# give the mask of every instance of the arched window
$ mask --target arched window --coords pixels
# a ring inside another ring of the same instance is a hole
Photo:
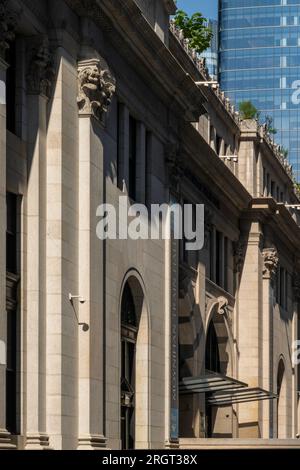
[[[207,336],[206,343],[205,360],[205,364],[206,370],[208,370],[219,373],[221,372],[220,359],[218,340],[215,328],[213,321],[211,321],[208,331]]]
[[[124,288],[121,306],[121,352],[122,356],[121,361],[121,431],[122,449],[133,449],[135,442],[135,362],[137,335],[138,330],[137,325],[137,319],[133,296],[128,282]]]
[[[281,359],[278,367],[277,380],[277,392],[278,396],[277,405],[277,438],[287,438],[287,396],[285,370],[285,366],[283,360]]]

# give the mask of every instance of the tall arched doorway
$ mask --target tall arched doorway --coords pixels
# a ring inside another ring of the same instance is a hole
[[[132,292],[127,282],[124,289],[121,308],[121,431],[122,449],[133,449],[135,441],[135,365],[136,347],[138,327],[138,322]]]
[[[277,393],[278,397],[277,402],[277,437],[284,439],[287,437],[287,395],[286,378],[284,361],[281,359],[279,363],[277,377]]]
[[[213,321],[211,321],[208,330],[206,341],[205,362],[205,366],[206,370],[207,370],[219,373],[221,372],[220,356],[218,340],[216,331],[215,326]]]
[[[130,276],[125,283],[122,295],[121,306],[121,376],[120,384],[121,390],[121,441],[122,449],[127,450],[142,447],[147,447],[148,443],[148,415],[149,409],[148,405],[149,393],[149,342],[148,311],[146,306],[144,293],[140,283],[135,276]]]
[[[214,323],[215,322],[211,321],[208,330],[206,339],[205,362],[205,366],[206,370],[218,373],[222,372],[221,371],[220,356],[219,348],[218,339]],[[206,398],[206,437],[213,437],[213,434],[216,417],[216,411],[215,407],[211,407],[208,403],[207,396]]]
[[[231,357],[229,337],[224,314],[220,314],[217,308],[215,307],[207,329],[206,337],[205,358],[205,368],[207,372],[212,372],[224,375],[231,375]],[[232,407],[223,407],[211,406],[208,402],[209,395],[207,392],[206,397],[206,413],[205,434],[207,438],[231,438],[233,431],[233,421]]]

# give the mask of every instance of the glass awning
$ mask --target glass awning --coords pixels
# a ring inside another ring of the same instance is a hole
[[[269,400],[278,398],[277,395],[258,387],[249,389],[248,384],[226,376],[221,374],[206,370],[204,375],[199,377],[188,377],[182,379],[179,385],[179,389],[180,395],[195,394],[200,394],[204,393],[209,394],[207,397],[207,403],[212,406],[227,406],[240,403],[246,403],[254,401]]]
[[[246,388],[214,393],[208,399],[208,404],[215,406],[228,406],[234,404],[265,400],[278,399],[277,395],[260,388],[250,388]]]
[[[247,388],[247,384],[237,380],[231,378],[224,375],[209,371],[205,371],[205,375],[198,377],[193,377],[183,378],[179,385],[179,391],[181,395],[189,394],[210,393],[221,391],[229,391]]]

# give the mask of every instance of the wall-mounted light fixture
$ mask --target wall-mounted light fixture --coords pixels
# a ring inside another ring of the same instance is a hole
[[[78,301],[82,304],[84,304],[86,301],[82,296],[78,295],[72,295],[70,292],[69,294],[69,298],[70,302],[73,302],[74,299],[78,299]]]
[[[219,156],[219,158],[229,161],[229,162],[232,161],[236,163],[238,162],[238,156],[236,155],[227,155],[223,156]]]

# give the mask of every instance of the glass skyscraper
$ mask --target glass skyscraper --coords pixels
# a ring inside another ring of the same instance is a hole
[[[208,22],[208,27],[212,30],[213,34],[212,40],[209,48],[200,55],[206,59],[206,65],[208,69],[210,75],[212,79],[217,80],[218,76],[218,48],[219,50],[218,43],[218,21],[210,19]]]
[[[267,115],[273,118],[273,126],[277,131],[274,140],[288,150],[288,158],[294,169],[295,175],[300,182],[300,0],[219,0],[219,70],[221,87],[232,100],[238,105],[241,101],[250,100],[261,113],[261,121]]]

